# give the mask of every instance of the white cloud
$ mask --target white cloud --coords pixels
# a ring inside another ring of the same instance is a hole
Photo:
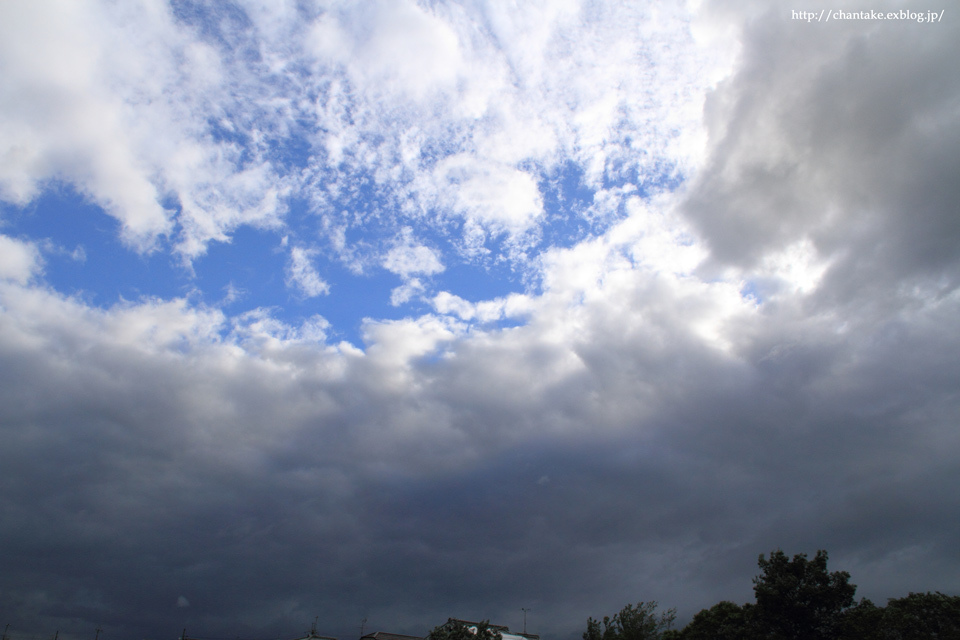
[[[542,198],[535,180],[530,174],[508,166],[463,154],[445,158],[438,164],[434,172],[441,206],[449,208],[452,214],[462,216],[469,221],[490,229],[495,233],[503,231],[518,233],[530,227],[543,212]]]
[[[168,180],[170,185],[176,187],[182,209],[179,221],[183,229],[175,249],[187,260],[203,255],[210,241],[228,241],[230,232],[241,224],[261,228],[275,228],[280,226],[280,215],[284,210],[280,200],[289,190],[277,177],[268,162],[238,170],[239,154],[235,149],[226,159],[222,151],[202,145],[185,144],[169,159]]]
[[[347,67],[353,79],[367,90],[375,93],[386,92],[409,96],[416,100],[425,99],[434,91],[453,88],[462,64],[458,37],[448,24],[426,9],[408,0],[378,1],[362,8],[344,4],[346,11],[325,13],[311,28],[309,44],[322,60],[332,60]],[[363,18],[368,20],[363,29],[354,31],[349,28]]]
[[[317,254],[316,250],[299,247],[292,247],[290,251],[290,258],[287,268],[287,285],[299,289],[302,294],[307,297],[315,297],[329,293],[330,285],[322,279],[312,261]]]
[[[382,266],[389,271],[400,276],[403,281],[402,285],[393,289],[390,298],[390,305],[399,306],[422,294],[426,291],[426,284],[415,275],[432,275],[444,271],[444,267],[437,252],[426,246],[417,243],[413,236],[412,229],[408,227],[403,229],[400,235],[395,241],[394,245],[382,258]]]
[[[238,68],[225,73],[217,52],[174,21],[167,5],[147,2],[107,7],[95,2],[49,2],[2,4],[0,57],[7,72],[0,93],[3,98],[3,117],[0,121],[0,197],[20,205],[31,201],[46,180],[61,179],[70,182],[120,222],[123,239],[139,251],[153,250],[160,238],[173,234],[180,223],[178,248],[187,260],[201,254],[210,240],[221,240],[239,224],[275,225],[281,212],[277,182],[268,162],[241,159],[241,151],[230,143],[213,141],[207,119],[241,117],[227,97]],[[164,206],[167,200],[178,201],[183,209],[178,213]]]
[[[47,237],[39,245],[43,252],[47,254],[67,257],[76,262],[81,263],[86,262],[87,258],[86,250],[82,244],[76,244],[72,250],[57,244]]]
[[[447,315],[454,315],[464,321],[476,321],[482,323],[494,322],[504,318],[515,319],[523,318],[531,313],[537,307],[537,300],[531,296],[523,294],[512,294],[504,298],[499,298],[472,303],[458,296],[446,291],[442,291],[434,296],[431,302],[437,313]]]
[[[444,267],[437,253],[432,249],[424,245],[416,244],[411,235],[411,231],[408,227],[402,236],[399,243],[388,251],[383,259],[382,266],[391,272],[406,277],[417,274],[424,274],[428,275],[442,272]]]
[[[459,238],[452,238],[460,256],[443,256],[443,262],[498,252],[521,262],[531,258],[523,250],[546,221],[539,184],[569,162],[585,167],[584,187],[597,187],[604,180],[634,180],[641,185],[692,170],[703,153],[704,134],[700,121],[704,93],[729,65],[729,57],[707,47],[700,49],[689,33],[690,17],[681,10],[613,7],[600,11],[569,4],[511,8],[431,5],[431,18],[420,25],[439,34],[456,33],[462,68],[455,87],[414,97],[389,82],[375,82],[352,67],[340,73],[335,63],[316,67],[317,75],[328,78],[313,106],[319,129],[315,144],[326,152],[310,172],[309,189],[318,209],[325,211],[323,227],[335,243],[346,227],[362,231],[370,220],[382,221],[382,215],[349,215],[343,212],[363,208],[352,202],[355,185],[374,174],[378,192],[392,202],[390,209],[402,225],[432,224],[438,215],[458,222]],[[341,55],[348,65],[360,65],[369,39],[389,12],[378,3],[363,15],[335,5],[311,25],[313,46],[327,47],[319,56],[329,63]],[[487,242],[499,234],[508,234],[506,243]],[[329,180],[332,169],[343,179]]]
[[[823,277],[829,266],[829,261],[821,258],[818,254],[815,245],[807,238],[803,238],[779,251],[766,254],[755,272],[761,278],[767,278],[777,280],[785,285],[790,294],[806,294],[815,290],[820,284]]]
[[[323,316],[315,315],[302,322],[299,326],[293,326],[274,317],[272,309],[256,308],[233,318],[230,338],[243,345],[243,349],[263,355],[282,354],[289,346],[302,344],[321,345],[325,343],[330,324]]]
[[[138,247],[150,248],[158,235],[168,233],[172,227],[170,216],[158,202],[159,192],[149,177],[154,168],[135,149],[140,134],[132,112],[121,96],[111,93],[109,84],[115,79],[102,65],[117,57],[126,65],[135,66],[134,60],[144,60],[144,52],[122,50],[99,5],[88,3],[42,2],[25,4],[5,3],[0,10],[0,23],[4,24],[0,47],[0,58],[6,71],[2,90],[3,118],[0,127],[0,196],[22,205],[37,195],[40,181],[63,176],[75,182],[121,222],[126,239]]]
[[[452,314],[457,316],[463,320],[472,320],[476,315],[473,305],[469,302],[460,297],[445,291],[437,294],[432,301],[434,307],[437,312],[441,314]]]
[[[387,376],[395,376],[410,370],[415,359],[432,353],[441,346],[456,338],[461,328],[458,324],[445,319],[427,315],[416,319],[377,322],[371,321],[364,324],[364,339],[368,346],[367,352],[370,360],[376,363]]]
[[[391,306],[399,306],[408,302],[416,296],[421,295],[426,289],[425,285],[417,278],[412,278],[405,281],[402,285],[395,288],[391,291],[390,302]]]
[[[167,5],[147,2],[107,8],[95,3],[4,5],[10,30],[0,51],[10,69],[0,139],[0,197],[23,205],[35,196],[45,179],[66,179],[119,220],[127,241],[141,251],[155,249],[164,237],[186,263],[205,253],[208,243],[225,241],[239,225],[278,229],[287,221],[287,196],[307,197],[321,214],[319,232],[339,243],[345,231],[373,232],[386,214],[343,215],[363,207],[360,185],[372,175],[398,225],[418,227],[433,222],[435,213],[464,221],[455,244],[468,259],[486,252],[489,236],[507,233],[513,239],[499,249],[522,261],[519,235],[535,232],[545,219],[539,181],[569,160],[584,165],[587,184],[598,185],[605,172],[655,180],[665,166],[687,166],[696,155],[702,97],[726,59],[693,42],[684,11],[612,6],[599,11],[576,2],[533,4],[511,8],[433,4],[427,7],[408,1],[356,5],[338,2],[315,5],[244,3],[251,28],[241,28],[228,12],[174,16]],[[369,264],[378,259],[362,246],[350,246],[344,261]],[[309,146],[289,167],[288,148]],[[437,256],[443,264],[458,256]]]
[[[219,305],[228,305],[240,300],[247,296],[248,292],[232,283],[234,282],[229,282],[223,289],[224,295]]]
[[[25,284],[40,271],[42,264],[40,253],[33,243],[20,241],[0,234],[0,279],[12,280],[21,284]]]

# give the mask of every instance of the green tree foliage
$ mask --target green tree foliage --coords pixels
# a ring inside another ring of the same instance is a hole
[[[583,640],[664,640],[664,635],[671,627],[676,617],[676,609],[670,609],[660,613],[656,614],[657,602],[640,602],[635,605],[629,604],[611,618],[607,615],[603,618],[602,629],[600,621],[588,618],[587,629],[583,634]]]
[[[755,621],[763,636],[778,640],[831,640],[837,636],[842,613],[854,604],[855,585],[849,583],[850,573],[839,571],[829,573],[827,569],[828,553],[823,550],[818,551],[812,560],[808,560],[805,554],[797,554],[791,560],[780,550],[776,550],[767,560],[762,553],[757,561],[762,573],[754,579],[754,590],[756,598]]]
[[[748,604],[743,606],[727,601],[723,601],[710,608],[700,611],[682,631],[679,637],[683,640],[739,640],[749,637],[750,629],[749,627],[753,606]]]
[[[477,624],[475,633],[472,625],[469,626],[462,621],[451,618],[445,623],[434,628],[428,635],[426,640],[502,640],[502,634],[497,629],[493,628],[489,625],[489,621],[484,621]]]
[[[873,602],[864,598],[854,606],[846,610],[841,616],[838,631],[838,640],[878,639],[881,627],[884,609],[876,606]]]
[[[941,640],[945,639],[956,640],[960,639],[960,597],[946,595],[939,592],[911,593],[903,598],[890,600],[882,613],[879,632],[875,637],[885,640]]]
[[[886,607],[878,607],[866,599],[846,611],[842,617],[838,640],[960,640],[960,597],[928,592],[924,593],[911,593],[904,598],[890,599]]]

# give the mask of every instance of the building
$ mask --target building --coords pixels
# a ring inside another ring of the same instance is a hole
[[[503,640],[540,640],[539,634],[532,634],[516,632],[511,632],[508,626],[486,623],[489,629],[500,634]],[[425,640],[425,636],[423,637],[380,631],[375,632],[363,635],[359,640]],[[449,618],[445,624],[453,624],[462,625],[474,634],[476,634],[480,623],[466,620]],[[296,640],[315,640],[319,638],[323,640],[336,640],[313,635]]]
[[[531,634],[515,632],[511,632],[507,626],[488,623],[488,628],[501,634],[503,640],[540,640],[539,634]],[[471,621],[450,618],[447,622],[461,623],[475,634],[480,623]]]
[[[413,636],[380,631],[379,631],[362,636],[360,640],[423,640],[423,638],[417,636]]]

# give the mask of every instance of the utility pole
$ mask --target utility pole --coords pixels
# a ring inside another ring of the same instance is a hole
[[[364,634],[365,626],[367,619],[368,618],[364,617],[361,622],[360,629],[360,637],[363,638]]]
[[[101,631],[101,628],[98,626],[96,630],[95,640],[98,640],[100,631]]]
[[[526,613],[532,609],[526,608],[520,608],[523,612],[523,634],[526,634]]]

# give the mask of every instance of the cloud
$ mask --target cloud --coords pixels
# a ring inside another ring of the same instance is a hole
[[[489,228],[495,233],[506,231],[515,233],[527,229],[542,212],[542,199],[535,181],[530,175],[515,169],[465,156],[459,155],[449,157],[439,163],[435,171],[441,194],[441,202],[455,214],[463,216],[469,223]]]
[[[240,109],[217,99],[235,78],[223,77],[219,52],[181,28],[164,4],[141,3],[110,11],[98,3],[48,2],[3,7],[5,29],[0,55],[8,72],[4,88],[4,124],[0,129],[0,197],[20,205],[31,201],[47,180],[67,180],[120,222],[123,239],[139,251],[155,250],[162,238],[177,234],[179,250],[187,260],[202,254],[209,240],[225,240],[226,234],[240,224],[273,225],[282,211],[277,195],[281,192],[267,162],[243,159],[239,148],[227,141],[215,142],[207,125],[210,118],[222,117],[228,128]],[[211,101],[219,102],[219,115],[209,113]]]
[[[513,261],[526,262],[543,226],[553,221],[544,212],[545,189],[569,161],[584,166],[583,185],[594,189],[607,180],[654,184],[690,165],[700,155],[702,92],[720,72],[727,58],[698,48],[689,35],[689,17],[659,9],[650,23],[648,9],[612,8],[603,12],[580,11],[578,2],[549,7],[531,7],[508,11],[490,7],[434,5],[418,28],[429,27],[439,41],[455,34],[459,56],[433,56],[463,65],[455,84],[433,83],[430,91],[411,93],[393,81],[372,79],[366,52],[371,36],[392,19],[384,4],[374,4],[363,14],[337,6],[317,18],[306,31],[304,48],[324,45],[326,52],[313,62],[316,76],[330,79],[318,86],[316,99],[302,117],[318,124],[311,140],[316,151],[304,185],[323,220],[323,234],[340,247],[344,233],[428,225],[450,237],[454,250],[445,253],[444,262],[508,254]],[[398,47],[393,57],[402,66],[412,48]],[[353,246],[345,259],[353,261],[363,249]],[[296,29],[284,42],[298,41]]]
[[[125,236],[135,245],[148,246],[171,229],[170,216],[159,203],[157,187],[145,176],[150,170],[137,155],[131,143],[141,134],[128,119],[132,114],[126,109],[123,100],[109,94],[104,85],[108,81],[99,65],[114,34],[104,29],[99,7],[55,2],[46,5],[9,5],[4,8],[4,44],[0,51],[9,78],[4,84],[5,124],[0,131],[0,147],[4,149],[0,185],[4,199],[23,204],[38,194],[38,182],[63,175],[76,181],[122,223]],[[133,67],[144,57],[131,51],[126,63]]]
[[[437,253],[425,245],[415,244],[411,235],[411,230],[407,228],[400,243],[389,250],[383,258],[383,266],[389,271],[405,278],[415,274],[422,274],[429,275],[442,272],[444,267]]]
[[[953,164],[946,149],[955,147],[958,131],[950,119],[956,97],[956,72],[944,66],[944,52],[953,50],[953,27],[924,33],[891,23],[864,21],[824,24],[822,29],[800,29],[777,11],[766,11],[744,27],[744,61],[736,75],[722,84],[707,100],[706,119],[710,127],[711,154],[686,207],[688,213],[709,242],[716,262],[750,266],[806,236],[822,260],[837,260],[826,279],[849,295],[857,286],[848,279],[894,278],[939,270],[956,260],[956,224],[943,205],[956,195],[945,173]],[[929,73],[915,74],[916,68],[928,69]]]
[[[303,295],[309,298],[327,294],[330,288],[328,283],[322,279],[311,261],[317,255],[317,251],[300,247],[292,247],[290,251],[290,258],[287,270],[287,285],[298,288]]]
[[[413,237],[411,228],[407,227],[402,230],[401,236],[395,240],[394,245],[383,257],[382,266],[389,271],[398,275],[402,278],[403,284],[391,291],[390,304],[394,306],[399,306],[424,293],[427,285],[419,278],[414,276],[420,274],[427,276],[442,272],[445,268],[437,252],[426,246],[417,243]]]
[[[416,296],[425,292],[426,288],[424,284],[417,278],[412,278],[405,281],[401,286],[394,288],[391,292],[390,304],[394,306],[399,306],[411,300]]]
[[[239,226],[273,230],[291,222],[288,197],[307,197],[321,215],[319,232],[334,241],[349,228],[371,233],[380,226],[420,224],[437,210],[464,221],[458,245],[466,257],[480,255],[489,235],[526,233],[544,224],[542,180],[570,157],[589,166],[585,176],[593,185],[614,174],[649,180],[695,156],[701,88],[722,68],[721,58],[693,45],[684,13],[619,7],[595,14],[571,3],[506,12],[495,8],[383,2],[359,10],[351,5],[259,7],[219,11],[144,3],[109,12],[94,2],[79,14],[75,5],[8,8],[6,24],[17,25],[1,52],[10,68],[0,179],[5,200],[26,205],[49,179],[66,180],[117,219],[127,242],[140,251],[156,250],[166,243],[188,264],[205,253],[210,242],[225,242]],[[357,187],[371,180],[384,203],[376,211],[395,210],[401,219],[391,222],[375,211],[344,219],[340,212],[367,208],[368,192]],[[376,260],[359,246],[351,259]],[[38,41],[46,55],[31,54]],[[295,226],[315,220],[296,216]],[[648,62],[639,76],[636,60]]]
[[[25,285],[40,269],[42,265],[41,256],[35,245],[17,240],[0,234],[0,279],[11,280]]]
[[[447,291],[443,291],[434,296],[431,302],[436,312],[442,314],[452,314],[466,321],[476,320],[482,323],[497,321],[502,318],[517,319],[527,316],[534,308],[537,301],[530,296],[522,294],[512,294],[504,298],[499,298],[472,303]]]
[[[561,287],[531,300],[525,326],[481,331],[435,317],[367,324],[365,352],[326,345],[322,332],[283,325],[261,310],[225,329],[223,315],[187,304],[143,301],[98,312],[50,293],[9,284],[3,291],[0,350],[4,380],[4,464],[18,480],[4,491],[5,536],[33,536],[45,554],[66,558],[76,544],[95,550],[125,539],[96,589],[109,611],[144,610],[153,626],[175,624],[148,602],[186,583],[223,600],[189,606],[209,627],[295,625],[319,596],[349,611],[363,592],[381,626],[410,624],[410,631],[483,601],[497,618],[508,615],[516,598],[527,596],[556,619],[543,627],[572,635],[586,616],[609,610],[624,592],[684,605],[687,615],[721,597],[747,598],[756,549],[815,544],[830,547],[835,562],[876,576],[879,565],[891,572],[864,595],[882,594],[892,575],[920,577],[933,588],[949,588],[951,577],[933,571],[954,531],[955,499],[935,488],[953,485],[954,346],[949,320],[960,310],[955,296],[890,319],[882,326],[841,327],[852,318],[811,317],[788,307],[773,315],[757,314],[748,300],[724,312],[724,295],[740,301],[733,286],[642,270],[614,260],[597,283],[575,292]],[[451,565],[490,577],[478,589],[446,580]],[[721,319],[715,330],[729,347],[718,349],[699,329],[701,322]],[[574,599],[559,586],[576,578],[598,592]],[[11,580],[38,574],[28,555],[10,567]],[[65,581],[70,594],[85,584],[83,576],[64,576],[51,569],[40,575]],[[911,497],[933,491],[934,500],[918,509]],[[121,588],[154,574],[146,591]],[[929,546],[906,557],[895,553],[922,541]],[[296,586],[314,575],[313,596]],[[94,477],[84,473],[81,461],[97,467]],[[545,609],[559,600],[571,611]]]
[[[448,24],[429,10],[405,0],[398,2],[378,2],[361,10],[345,7],[339,17],[334,11],[324,14],[311,26],[308,41],[315,53],[322,59],[332,60],[347,67],[352,77],[359,83],[368,87],[380,86],[390,93],[406,93],[415,99],[423,99],[434,90],[454,88],[462,65],[458,36]],[[361,34],[351,30],[358,20],[370,17]]]

